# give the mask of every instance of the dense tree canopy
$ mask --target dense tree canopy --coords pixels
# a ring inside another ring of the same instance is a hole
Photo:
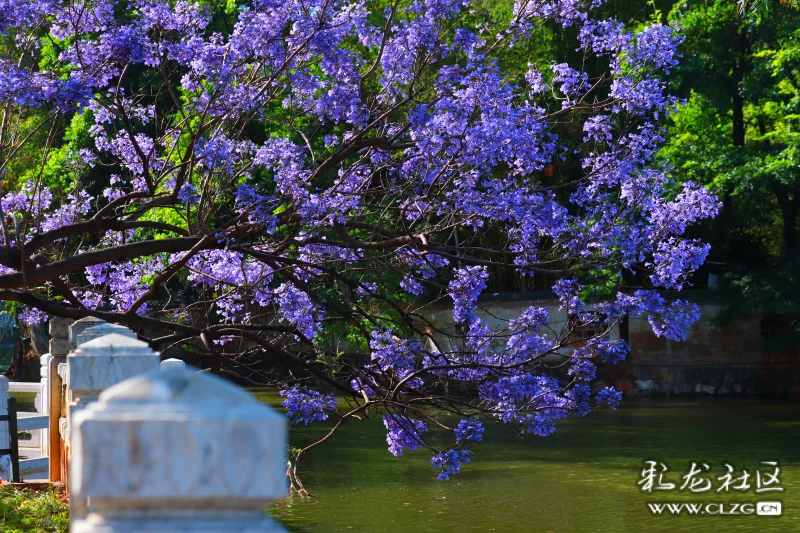
[[[671,87],[686,101],[669,125],[666,145],[659,157],[671,167],[670,175],[681,181],[692,180],[712,188],[723,201],[722,212],[703,232],[713,246],[710,258],[725,275],[728,287],[737,289],[729,314],[731,318],[758,310],[765,321],[763,334],[771,340],[764,346],[770,350],[795,350],[800,336],[800,296],[797,292],[798,240],[800,229],[800,161],[798,123],[800,104],[800,12],[794,2],[746,2],[738,7],[731,2],[682,0],[675,3],[669,13],[669,21],[680,26],[686,41],[681,47],[687,57],[676,69]]]
[[[518,426],[521,432],[547,436],[561,417],[586,415],[594,404],[617,404],[620,393],[609,388],[590,393],[596,365],[618,363],[629,351],[625,341],[606,334],[628,315],[646,315],[656,334],[680,341],[699,312],[691,303],[665,300],[655,288],[680,289],[709,253],[708,244],[683,236],[689,224],[717,213],[717,198],[690,180],[678,185],[652,162],[663,140],[662,120],[675,110],[677,99],[667,93],[664,76],[677,66],[681,37],[670,27],[655,22],[630,32],[622,23],[593,15],[598,0],[521,0],[506,12],[477,2],[446,0],[380,3],[334,0],[260,0],[223,6],[164,0],[0,0],[0,28],[5,40],[0,67],[0,167],[9,189],[0,201],[3,245],[0,249],[0,298],[25,306],[24,316],[98,317],[138,328],[158,349],[172,349],[257,383],[282,383],[285,403],[296,424],[337,417],[334,429],[359,416],[382,415],[391,453],[428,447],[442,479],[458,471],[484,430],[479,417]],[[571,318],[555,327],[545,308],[532,307],[500,329],[491,329],[478,315],[478,296],[501,270],[518,278],[547,279]],[[544,61],[536,46],[552,34],[573,39],[568,61]],[[424,305],[440,300],[452,303],[452,324],[426,322]],[[613,287],[594,306],[585,306],[586,282]],[[425,438],[434,429],[452,431],[451,445],[434,449]],[[622,286],[621,273],[635,269],[648,272],[643,287]],[[435,413],[457,414],[462,420],[451,428]],[[469,396],[447,393],[445,383],[473,392]],[[360,348],[371,354],[367,362],[345,353]],[[575,333],[590,325],[594,333],[588,339]],[[352,400],[337,410],[336,394]]]

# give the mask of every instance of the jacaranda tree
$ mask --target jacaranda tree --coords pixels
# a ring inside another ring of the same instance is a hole
[[[28,142],[39,142],[32,166],[75,177],[57,190],[43,182],[40,170],[1,198],[0,299],[22,305],[27,316],[97,317],[136,328],[158,349],[180,349],[214,367],[262,383],[281,383],[289,416],[301,425],[335,416],[332,432],[353,418],[382,415],[391,454],[429,447],[438,476],[445,479],[472,458],[471,443],[482,439],[482,419],[514,424],[524,433],[549,435],[561,417],[586,415],[595,404],[616,405],[621,395],[611,387],[591,393],[597,363],[612,364],[626,357],[627,344],[607,334],[628,315],[646,315],[655,333],[679,341],[699,313],[691,303],[663,300],[656,288],[680,289],[708,255],[706,244],[681,237],[689,223],[716,213],[717,199],[691,183],[677,187],[650,163],[662,140],[659,121],[677,105],[661,78],[676,64],[681,37],[669,27],[655,24],[633,34],[616,21],[595,19],[591,11],[600,0],[520,0],[501,28],[478,2],[447,0],[377,3],[355,0],[253,0],[234,6],[218,18],[213,8],[180,0],[0,0],[0,28],[7,42],[0,65],[0,170],[8,172]],[[569,321],[555,328],[545,308],[532,307],[498,330],[479,318],[478,298],[496,266],[523,276],[550,276]],[[533,36],[544,26],[575,35],[578,62],[513,69],[511,58],[534,56]],[[585,306],[585,280],[612,279],[633,268],[648,270],[647,286],[619,289],[590,307]],[[50,159],[75,121],[84,124],[92,143],[63,155],[54,171]],[[451,301],[452,324],[426,322],[425,301]],[[452,432],[451,445],[435,448],[425,440],[434,430]],[[578,129],[577,143],[558,133]],[[85,176],[107,176],[105,185]],[[337,396],[350,406],[337,408]]]

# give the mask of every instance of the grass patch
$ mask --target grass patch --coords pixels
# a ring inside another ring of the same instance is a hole
[[[12,392],[8,394],[17,399],[17,408],[18,412],[36,412],[35,401],[36,393],[32,392]]]
[[[68,532],[69,516],[69,507],[62,495],[52,489],[48,489],[35,491],[28,489],[21,490],[12,488],[8,485],[1,485],[0,490],[0,523],[2,527],[2,533],[64,533]]]

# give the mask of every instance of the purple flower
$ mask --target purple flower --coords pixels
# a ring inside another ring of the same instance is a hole
[[[471,267],[458,268],[454,270],[455,278],[448,284],[448,291],[454,303],[453,318],[458,323],[466,322],[472,314],[475,303],[479,295],[486,286],[486,281],[488,274],[485,267],[479,266],[469,266]]]
[[[470,463],[474,455],[468,450],[451,449],[446,451],[440,452],[434,455],[430,462],[433,468],[440,471],[438,478],[440,480],[448,480],[449,476],[460,473],[461,463]]]
[[[53,117],[90,136],[69,137],[61,156],[70,187],[64,191],[21,176],[2,176],[11,188],[0,198],[12,247],[24,244],[32,260],[82,261],[70,275],[40,263],[31,266],[38,281],[22,288],[18,270],[5,265],[0,272],[9,289],[26,289],[45,299],[54,295],[45,289],[60,279],[88,309],[140,313],[180,332],[181,341],[203,350],[209,340],[182,336],[204,328],[220,351],[244,369],[266,352],[284,354],[275,370],[306,378],[310,369],[368,396],[383,413],[390,452],[396,455],[424,446],[425,423],[403,413],[440,414],[429,408],[443,381],[477,395],[481,417],[512,425],[524,433],[549,436],[563,418],[588,414],[596,363],[613,364],[627,357],[629,346],[621,339],[593,338],[567,356],[570,332],[539,306],[491,323],[478,314],[478,300],[497,275],[553,273],[552,287],[570,321],[609,326],[629,317],[646,317],[656,335],[680,341],[700,315],[696,306],[644,289],[597,298],[591,311],[585,307],[584,294],[596,271],[618,276],[621,269],[648,268],[652,286],[680,290],[706,259],[709,246],[685,236],[690,224],[715,215],[721,206],[713,193],[692,182],[678,187],[655,162],[666,133],[662,121],[677,106],[664,74],[675,66],[682,37],[672,28],[655,23],[633,32],[621,21],[596,19],[601,0],[517,0],[511,22],[496,35],[477,22],[463,0],[408,0],[400,10],[384,10],[381,2],[255,0],[226,16],[232,24],[212,24],[216,8],[184,0],[77,1],[0,0],[0,33],[12,40],[0,61],[0,101],[15,116]],[[539,29],[550,22],[568,28],[581,61],[508,68],[507,53],[535,46]],[[325,419],[335,408],[335,398],[300,386],[280,393],[296,425]],[[473,457],[463,446],[484,436],[476,416],[457,423],[455,449],[435,453],[432,463],[444,479]],[[544,375],[548,357],[569,357],[566,377]],[[554,166],[574,174],[573,186],[552,191]],[[452,319],[429,306],[423,294],[445,306],[452,299]],[[609,390],[595,396],[598,404],[617,405],[618,394]],[[100,166],[114,170],[107,185],[92,182]],[[57,40],[56,57],[43,57],[42,43]],[[369,362],[341,352],[369,348]],[[31,149],[5,151],[10,158],[30,157]],[[26,167],[16,160],[1,162],[7,170]],[[104,192],[97,199],[81,188]]]
[[[679,300],[675,300],[670,306],[664,308],[659,311],[649,315],[648,320],[655,334],[674,341],[682,341],[686,340],[690,326],[699,319],[700,315],[699,307],[695,304]]]
[[[645,265],[653,268],[653,273],[650,278],[654,286],[680,290],[685,282],[685,277],[691,272],[697,269],[704,263],[710,249],[710,245],[701,243],[697,240],[678,239],[673,237],[659,243],[656,250],[653,254],[653,262]]]
[[[185,183],[181,188],[178,194],[178,198],[183,204],[192,205],[196,203],[200,200],[200,196],[197,192],[197,189],[190,183]]]
[[[413,451],[423,446],[424,442],[419,434],[429,430],[423,421],[408,418],[402,415],[392,414],[383,417],[383,421],[387,431],[387,441],[390,453],[396,456],[401,456],[406,451]]]
[[[405,276],[400,283],[401,288],[402,288],[408,293],[417,296],[423,293],[424,289],[423,285],[413,278],[409,276]]]
[[[469,441],[481,441],[483,437],[484,428],[480,421],[472,419],[461,419],[455,429],[456,440],[459,442]]]
[[[554,84],[560,84],[559,89],[563,95],[572,96],[578,95],[584,88],[584,84],[588,81],[588,73],[577,71],[565,63],[555,64],[550,66],[554,74],[553,80]]]
[[[613,409],[617,408],[622,398],[622,392],[617,390],[612,387],[605,387],[596,393],[596,400],[599,405],[607,405]]]
[[[393,370],[404,376],[414,371],[416,358],[415,353],[423,350],[417,341],[399,338],[393,335],[391,330],[384,331],[373,331],[369,345],[370,345],[372,360],[376,362],[383,371]]]
[[[575,379],[582,381],[590,381],[595,378],[596,368],[595,364],[587,359],[578,358],[573,360],[573,362],[568,371],[568,375],[574,376]]]
[[[287,415],[292,419],[292,423],[296,425],[307,425],[315,421],[325,421],[328,417],[327,411],[336,411],[336,404],[338,400],[332,396],[323,394],[317,391],[307,389],[303,387],[295,386],[293,388],[282,390],[278,393],[286,399],[281,403],[287,410]]]
[[[313,338],[321,329],[322,314],[318,307],[312,302],[308,294],[298,289],[292,283],[288,282],[281,285],[275,292],[277,301],[282,314],[285,320],[296,326],[299,332],[309,339]]]
[[[560,279],[553,287],[554,292],[558,295],[562,309],[566,309],[568,313],[573,314],[580,313],[584,306],[579,293],[583,290],[583,286],[575,279]]]

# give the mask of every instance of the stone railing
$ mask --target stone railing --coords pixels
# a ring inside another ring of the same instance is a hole
[[[286,454],[288,428],[286,418],[258,401],[243,389],[211,374],[187,368],[183,361],[172,359],[163,360],[129,329],[88,318],[73,323],[56,319],[50,322],[51,353],[42,357],[42,401],[50,420],[50,480],[68,483],[72,533],[280,533],[285,531],[262,512],[270,500],[287,495]],[[0,378],[0,417],[6,412],[7,382]],[[0,423],[0,449],[8,445],[8,425]]]
[[[51,338],[49,344],[50,352],[41,356],[41,379],[39,383],[25,383],[11,382],[3,393],[36,392],[37,413],[18,413],[17,418],[38,415],[37,424],[45,423],[46,429],[32,431],[33,441],[20,440],[17,447],[23,447],[23,455],[41,457],[45,466],[44,477],[51,481],[68,483],[70,448],[70,414],[95,400],[103,390],[125,379],[159,367],[159,355],[152,351],[147,344],[137,340],[136,335],[126,327],[107,323],[100,319],[90,317],[75,321],[58,318],[51,319],[48,327]],[[183,365],[182,361],[173,359],[164,361],[163,366]],[[8,423],[0,420],[0,432],[8,433]],[[0,479],[8,473],[0,464]],[[93,340],[108,337],[105,341],[92,344]],[[0,463],[8,461],[8,457],[0,457]],[[37,453],[30,453],[35,443]],[[50,420],[39,421],[44,415]],[[37,472],[29,471],[26,478]]]
[[[165,533],[170,532],[245,533],[277,533],[285,531],[265,515],[264,508],[273,499],[285,496],[287,491],[286,470],[287,423],[285,417],[257,401],[246,391],[211,374],[176,367],[156,370],[125,381],[103,392],[98,401],[77,412],[72,420],[71,502],[81,502],[85,507],[71,514],[72,533]]]
[[[0,402],[6,406],[8,393],[36,392],[36,413],[17,413],[18,431],[30,433],[34,440],[17,442],[17,448],[22,447],[26,456],[39,456],[37,465],[33,465],[31,461],[27,461],[26,471],[21,474],[41,476],[53,480],[59,480],[59,445],[58,424],[59,406],[61,397],[60,384],[57,373],[58,363],[65,361],[69,350],[68,328],[72,321],[56,318],[50,321],[49,330],[51,337],[49,344],[49,353],[42,355],[40,359],[41,366],[39,382],[26,383],[14,382],[8,384],[0,396],[6,395]],[[8,454],[0,454],[0,478],[8,477],[8,469],[3,466],[8,460]],[[0,441],[9,436],[9,421],[0,421]],[[8,417],[7,406],[2,408],[3,412],[0,417]],[[0,449],[9,449],[7,445],[0,445]],[[37,453],[31,453],[33,444]]]
[[[91,402],[96,401],[101,392],[114,385],[134,376],[159,368],[160,358],[145,342],[138,340],[132,331],[122,326],[103,323],[86,328],[72,329],[72,336],[77,336],[77,347],[68,355],[66,367],[60,371],[61,378],[65,385],[62,390],[62,415],[59,421],[59,427],[62,461],[59,479],[69,486],[69,465],[71,458],[71,432],[73,416]],[[72,508],[79,511],[80,505]]]

